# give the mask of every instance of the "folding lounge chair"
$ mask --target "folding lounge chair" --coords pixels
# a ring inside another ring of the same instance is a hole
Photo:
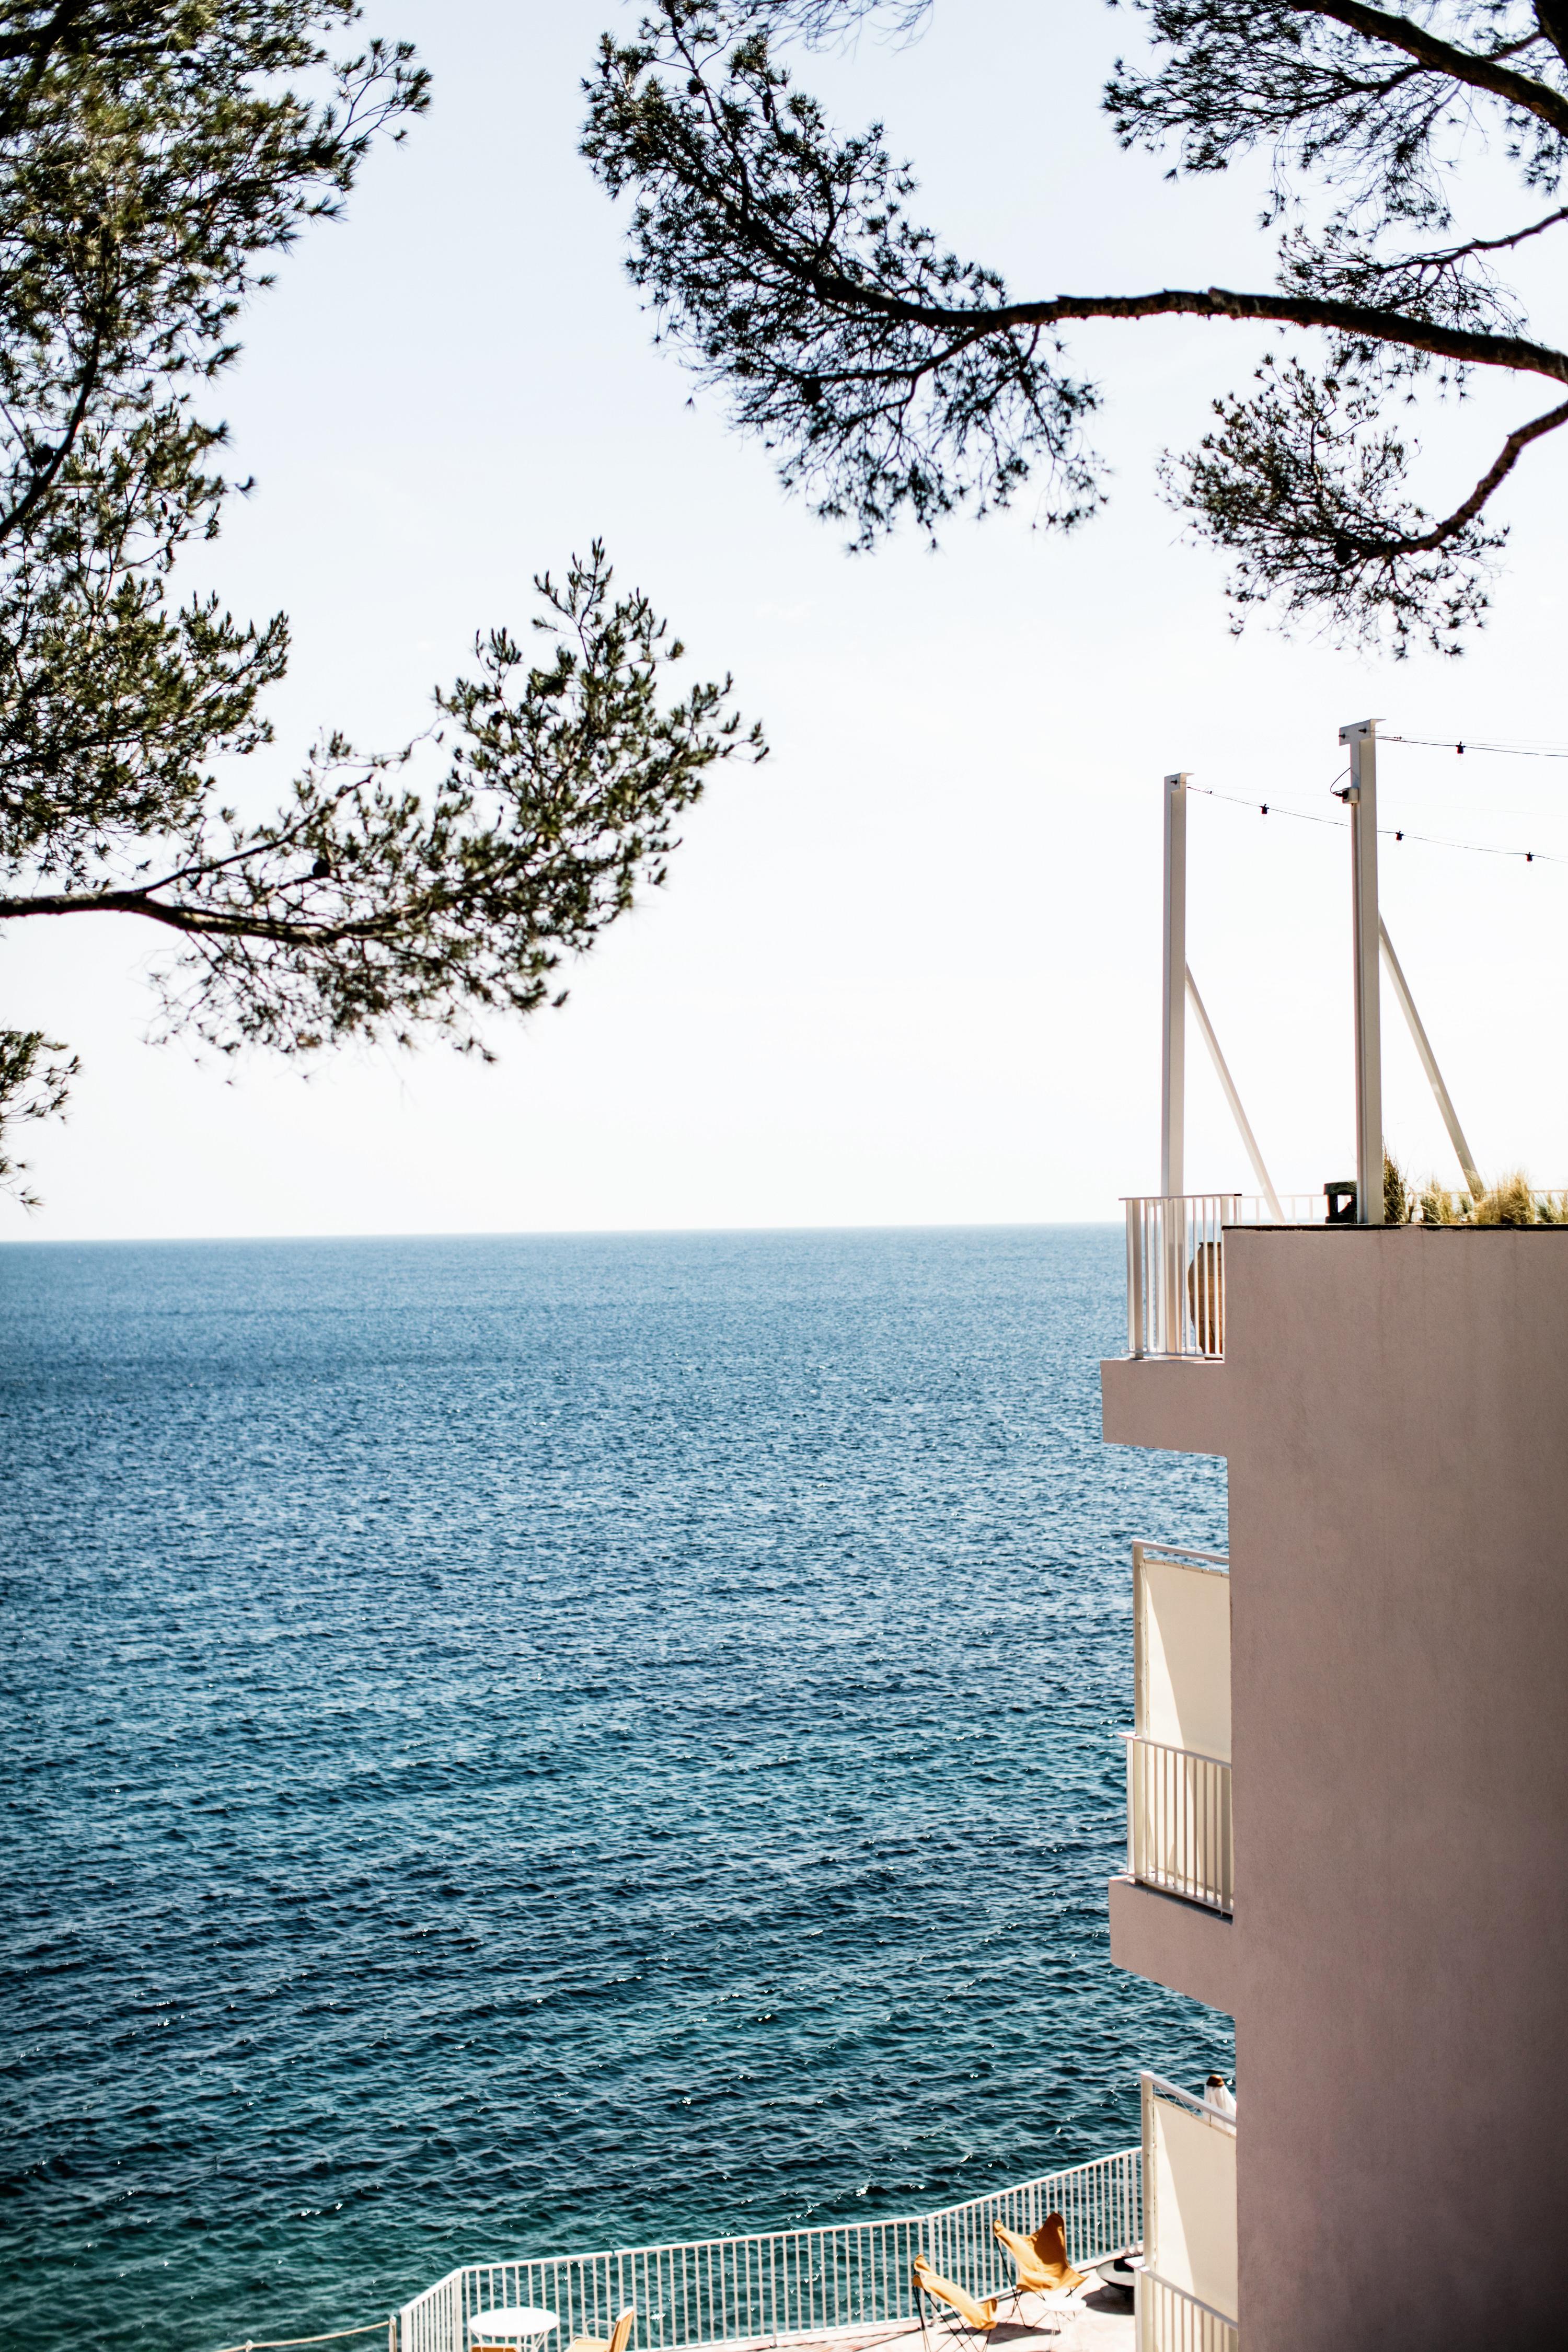
[[[1059,2212],[1052,2212],[1031,2236],[1008,2230],[1000,2221],[993,2220],[993,2234],[1014,2263],[1016,2274],[1012,2301],[1021,2314],[1020,2297],[1026,2292],[1047,2295],[1071,2292],[1085,2283],[1084,2275],[1072,2265],[1066,2252],[1064,2219]]]
[[[923,2256],[916,2256],[912,2267],[912,2281],[921,2324],[922,2345],[929,2351],[927,2329],[927,2305],[939,2326],[958,2343],[965,2343],[970,2334],[979,2335],[984,2344],[994,2324],[998,2305],[995,2296],[978,2301],[962,2288],[934,2272]]]
[[[568,2352],[626,2352],[635,2326],[636,2315],[635,2306],[622,2312],[616,2320],[610,2336],[606,2339],[589,2336],[574,2337],[568,2347]]]

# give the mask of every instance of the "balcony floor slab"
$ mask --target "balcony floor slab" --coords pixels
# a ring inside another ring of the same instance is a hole
[[[1112,1964],[1234,2017],[1237,2006],[1242,1945],[1233,1918],[1120,1874],[1108,1884]]]
[[[1005,2316],[985,2340],[986,2352],[1134,2352],[1134,2317],[1130,2302],[1093,2280],[1067,2298],[1024,2296],[1021,2319]],[[780,2352],[954,2352],[955,2339],[933,2324],[924,2348],[920,2327],[898,2323],[878,2326],[847,2328],[810,2335],[759,2339],[754,2352],[776,2346]],[[754,2347],[726,2346],[699,2348],[699,2352],[752,2352]],[[965,2338],[980,2352],[980,2338]]]
[[[1102,1433],[1105,1443],[1225,1455],[1231,1450],[1231,1391],[1224,1360],[1109,1359],[1101,1362]]]

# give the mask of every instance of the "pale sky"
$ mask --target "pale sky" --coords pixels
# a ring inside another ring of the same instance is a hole
[[[1114,500],[1105,520],[1067,542],[1034,530],[1032,493],[1008,516],[952,523],[934,557],[910,538],[863,558],[781,492],[769,462],[661,351],[622,271],[618,223],[575,153],[583,78],[601,28],[632,22],[608,0],[523,9],[500,0],[370,1],[370,27],[413,34],[436,77],[432,114],[368,167],[343,226],[312,231],[256,308],[221,405],[257,489],[198,572],[246,614],[289,609],[296,649],[257,804],[281,789],[319,727],[388,747],[426,723],[429,687],[463,668],[477,627],[528,621],[531,575],[603,533],[619,570],[675,621],[700,676],[729,668],[774,747],[763,769],[726,772],[687,823],[669,881],[573,971],[566,1010],[493,1028],[500,1064],[350,1051],[300,1071],[260,1057],[227,1069],[144,1043],[152,938],[127,919],[13,927],[0,941],[5,1021],[67,1038],[84,1061],[69,1123],[27,1138],[43,1212],[0,1208],[9,1239],[1107,1220],[1157,1181],[1160,777],[1185,766],[1201,786],[1332,814],[1338,724],[1374,713],[1406,735],[1567,743],[1560,542],[1568,451],[1536,453],[1506,501],[1515,541],[1489,629],[1464,660],[1371,661],[1227,625],[1216,559],[1186,547],[1152,486],[1155,453],[1197,436],[1212,394],[1243,381],[1259,340],[1219,323],[1094,329],[1072,346],[1105,384]],[[941,0],[924,41],[800,66],[847,126],[877,114],[921,170],[924,216],[1023,291],[1267,279],[1245,183],[1168,187],[1156,163],[1120,156],[1096,105],[1104,63],[1134,26],[1089,0]],[[1353,1168],[1346,835],[1198,799],[1191,822],[1190,957],[1278,1184],[1310,1191]],[[1466,856],[1385,844],[1384,911],[1482,1168],[1568,1186],[1568,1127],[1557,1045],[1568,969],[1568,867]],[[1568,856],[1568,762],[1388,749],[1381,767],[1385,823]],[[1403,1157],[1458,1181],[1417,1065],[1385,1000],[1387,1135]],[[1254,1188],[1194,1040],[1188,1183]],[[1529,392],[1445,425],[1433,504],[1469,487]],[[1480,226],[1518,217],[1500,185]]]

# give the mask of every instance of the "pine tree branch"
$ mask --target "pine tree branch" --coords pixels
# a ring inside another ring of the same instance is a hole
[[[1468,496],[1447,516],[1426,532],[1356,543],[1357,553],[1376,552],[1383,557],[1432,552],[1458,539],[1483,511],[1496,489],[1511,472],[1528,446],[1568,423],[1568,401],[1510,433],[1496,460],[1480,478]]]
[[[103,339],[101,320],[95,326],[87,359],[83,362],[78,393],[59,438],[48,451],[43,463],[35,468],[29,487],[8,510],[0,515],[0,539],[24,530],[56,483],[62,467],[75,446],[87,418],[90,403],[98,386]]]
[[[1100,319],[1131,320],[1183,316],[1294,324],[1405,348],[1468,365],[1493,367],[1568,382],[1568,353],[1526,338],[1452,328],[1381,308],[1316,298],[1223,289],[1165,289],[1133,295],[1060,296],[983,308],[951,307],[910,300],[851,280],[808,262],[795,262],[799,280],[826,303],[952,334],[948,352],[934,354],[931,364],[984,338],[1013,330]],[[775,244],[769,257],[789,260]],[[836,380],[830,372],[823,371],[824,382]]]
[[[0,897],[0,921],[36,917],[57,917],[79,914],[129,914],[145,918],[186,935],[227,937],[300,946],[330,947],[349,940],[375,938],[412,918],[428,915],[431,902],[427,899],[411,907],[384,908],[373,916],[331,921],[301,921],[160,899],[152,887],[128,887]],[[225,861],[213,861],[214,872]]]
[[[1295,15],[1335,21],[1371,42],[1399,50],[1430,71],[1500,98],[1568,137],[1568,98],[1549,85],[1485,56],[1458,47],[1406,17],[1352,0],[1283,0]]]

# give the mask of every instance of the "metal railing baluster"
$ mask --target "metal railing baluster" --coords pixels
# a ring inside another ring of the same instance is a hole
[[[1228,1762],[1162,1743],[1138,1732],[1122,1732],[1127,1750],[1129,1873],[1134,1879],[1226,1913],[1234,1912],[1234,1847],[1230,1798],[1232,1768]]]

